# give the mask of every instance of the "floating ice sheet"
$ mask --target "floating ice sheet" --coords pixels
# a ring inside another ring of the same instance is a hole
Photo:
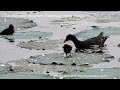
[[[36,63],[43,64],[60,64],[61,63],[67,65],[72,65],[74,63],[77,65],[83,65],[96,64],[108,61],[110,58],[112,61],[113,57],[112,59],[111,56],[103,54],[96,54],[98,53],[95,54],[91,53],[93,54],[81,53],[72,53],[72,57],[68,58],[63,57],[64,54],[62,53],[58,54],[60,53],[55,53],[51,54],[45,54],[45,56],[40,55],[32,57],[26,60],[31,63],[35,63],[38,64]]]
[[[6,28],[9,28],[7,27],[11,24],[14,24],[12,25],[16,28],[14,29],[17,30],[29,28],[36,26],[37,24],[31,20],[22,18],[18,18],[6,17],[0,17],[0,32]]]
[[[76,34],[74,35],[78,38],[87,38],[85,39],[90,38],[91,38],[99,35],[101,31],[102,32],[104,33],[104,36],[115,35],[120,35],[120,28],[116,28],[112,27],[110,28],[105,28],[95,29],[83,31]]]
[[[30,49],[43,50],[49,50],[47,49],[55,50],[55,48],[60,47],[58,46],[63,45],[63,40],[53,40],[43,39],[39,39],[41,40],[30,42],[22,42],[17,45],[18,46],[22,47],[23,48]],[[46,32],[46,34],[47,34],[47,33]],[[48,32],[48,34],[49,34],[49,33]],[[61,49],[62,49],[62,48],[61,47]]]
[[[74,71],[67,73],[63,73],[60,77],[64,79],[120,79],[120,69],[116,69],[112,68],[106,69],[102,68],[100,69],[86,69],[86,71],[84,72],[78,71]]]
[[[13,67],[11,65],[7,64],[0,63],[0,71],[8,71]]]
[[[16,33],[11,36],[8,36],[8,38],[12,39],[16,39],[14,40],[19,39],[39,39],[39,37],[45,37],[50,36],[54,33],[50,32],[46,32],[34,31],[30,31],[28,32],[20,33]]]
[[[1,75],[0,74],[0,79],[52,79],[54,78],[48,75],[39,73],[29,72],[19,72],[17,73],[12,73]]]

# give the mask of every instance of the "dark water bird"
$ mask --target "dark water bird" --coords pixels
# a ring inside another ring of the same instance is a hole
[[[77,37],[71,34],[67,35],[65,40],[64,43],[67,41],[71,40],[74,44],[77,50],[78,48],[78,50],[81,49],[79,50],[89,49],[93,47],[93,45],[99,45],[99,46],[102,50],[102,45],[103,47],[106,40],[108,37],[108,36],[103,37],[103,32],[102,32],[96,37],[90,38],[86,40],[82,41],[80,41],[76,38]]]
[[[65,52],[67,58],[67,54],[71,52],[72,48],[73,47],[67,44],[66,43],[63,47],[64,52]]]
[[[14,27],[11,23],[8,28],[4,29],[0,34],[1,35],[13,35],[14,31]]]
[[[102,32],[96,37],[90,38],[84,41],[88,41],[91,45],[99,45],[99,47],[104,47],[104,44],[108,37],[109,36],[103,36],[103,32]]]
[[[70,34],[68,35],[67,35],[65,40],[64,43],[67,41],[71,40],[74,44],[76,48],[83,49],[88,49],[90,46],[89,41],[90,43],[90,40],[84,41],[79,41],[74,35]]]

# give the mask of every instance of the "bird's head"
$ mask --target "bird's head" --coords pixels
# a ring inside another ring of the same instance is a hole
[[[9,28],[13,29],[15,27],[11,24],[10,23]]]
[[[68,35],[67,35],[65,40],[64,43],[67,41],[72,40],[77,37],[73,36],[75,35],[70,34]]]

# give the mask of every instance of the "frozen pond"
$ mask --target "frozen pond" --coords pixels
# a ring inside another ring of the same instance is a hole
[[[9,12],[6,14],[27,15],[37,15],[52,14],[56,15],[63,14],[70,14],[70,16],[66,17],[61,17],[57,18],[57,17],[52,18],[46,17],[48,18],[36,17],[27,17],[23,18],[13,17],[0,17],[0,32],[9,26],[9,24],[13,24],[15,28],[15,33],[11,36],[0,36],[0,46],[1,44],[0,53],[0,79],[52,79],[56,78],[63,79],[97,79],[95,78],[102,79],[119,79],[120,77],[120,72],[119,67],[117,68],[103,68],[105,62],[105,66],[110,65],[108,66],[113,65],[113,67],[117,67],[116,64],[117,62],[119,66],[119,64],[120,60],[116,61],[120,57],[119,55],[115,55],[118,49],[117,45],[120,44],[119,39],[120,32],[119,19],[120,17],[119,12],[81,12],[83,11],[77,12],[45,12],[47,11],[41,12],[28,12],[17,12],[11,11],[13,12]],[[92,51],[76,53],[74,52],[75,50],[74,44],[68,42],[68,44],[72,44],[73,48],[72,53],[71,51],[72,56],[67,58],[63,56],[65,55],[65,54],[62,47],[64,44],[64,40],[67,34],[73,34],[79,39],[86,39],[91,38],[97,36],[100,32],[104,32],[104,36],[113,36],[112,38],[108,38],[108,43],[104,43],[107,44],[104,48],[103,47],[104,53],[100,54],[101,53],[93,53]],[[94,65],[98,65],[99,68],[95,68]],[[80,15],[79,16],[79,17],[75,15],[74,14]],[[116,36],[116,38],[114,41],[114,36]],[[8,40],[12,40],[9,43]]]

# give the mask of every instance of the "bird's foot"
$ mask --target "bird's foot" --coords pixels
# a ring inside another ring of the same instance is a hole
[[[72,57],[71,53],[70,55],[67,55],[63,58],[71,58]]]

